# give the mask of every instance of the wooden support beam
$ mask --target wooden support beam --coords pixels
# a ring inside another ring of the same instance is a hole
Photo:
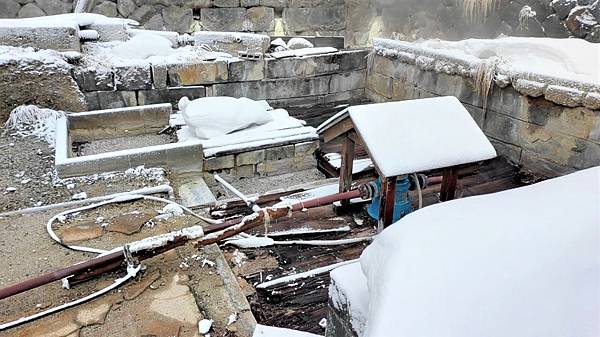
[[[355,144],[351,139],[347,137],[344,141],[342,149],[341,157],[340,180],[339,192],[341,193],[349,191],[351,189],[352,181],[352,175],[354,156],[354,150]],[[341,203],[345,206],[349,204],[350,200],[346,200]]]
[[[456,188],[458,180],[458,170],[456,166],[450,167],[445,169],[443,173],[443,178],[440,193],[440,201],[444,202],[455,199]]]
[[[396,186],[397,177],[384,178],[382,177],[381,195],[380,212],[380,219],[379,221],[383,228],[387,227],[393,223],[394,208],[395,204]]]

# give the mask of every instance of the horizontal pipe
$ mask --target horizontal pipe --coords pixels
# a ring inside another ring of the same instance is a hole
[[[197,247],[214,243],[265,223],[288,216],[290,212],[323,206],[338,201],[360,197],[362,193],[357,189],[351,191],[299,202],[283,208],[268,208],[254,214],[255,218],[244,217],[241,221],[237,219],[228,221],[222,224],[206,226],[204,230],[205,237],[201,238]],[[123,250],[115,252],[86,261],[46,274],[0,289],[0,300],[41,286],[49,283],[73,276],[77,283],[92,276],[96,276],[111,269],[106,266],[110,265],[114,268],[118,268],[124,259]],[[185,237],[178,237],[164,246],[134,253],[141,260],[152,257],[186,244],[190,240]],[[268,219],[265,218],[265,213],[269,215]]]

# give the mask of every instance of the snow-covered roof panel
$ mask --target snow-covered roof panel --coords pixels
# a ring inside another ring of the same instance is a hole
[[[486,160],[496,156],[496,151],[468,112],[455,97],[439,97],[433,98],[356,106],[347,109],[356,130],[363,140],[372,159],[382,175],[389,177]]]

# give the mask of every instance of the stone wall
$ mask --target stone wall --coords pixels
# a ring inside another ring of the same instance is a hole
[[[476,94],[473,79],[468,76],[438,72],[421,68],[414,59],[410,60],[376,55],[369,67],[367,97],[378,102],[423,98],[449,95],[458,97],[494,145],[499,153],[507,157],[512,161],[540,175],[551,177],[598,165],[600,161],[600,104],[592,102],[597,93],[581,94],[577,102],[561,101],[550,95],[555,88],[547,85],[545,97],[541,91],[533,92],[517,84],[494,84],[484,111],[482,98]]]
[[[468,18],[464,13],[461,0],[347,0],[347,17],[346,44],[355,46],[368,45],[373,37],[391,37],[407,40],[414,40],[420,38],[438,38],[452,40],[458,40],[468,38],[494,38],[501,34],[513,36],[558,37],[566,37],[573,36],[586,39],[593,42],[600,42],[600,1],[591,0],[500,0],[497,8],[487,17]]]
[[[369,50],[346,50],[335,53],[299,58],[295,57],[278,59],[272,58],[257,60],[235,59],[231,61],[206,61],[193,63],[169,64],[149,64],[134,66],[115,66],[108,72],[98,73],[96,68],[79,67],[73,71],[75,79],[84,93],[89,110],[105,109],[170,102],[175,106],[181,97],[186,96],[192,99],[208,96],[221,96],[244,97],[260,100],[267,99],[274,107],[307,106],[350,100],[364,97],[364,89],[366,85],[366,57]]]
[[[202,30],[259,32],[274,35],[345,35],[347,46],[368,46],[373,37],[395,37],[407,40],[422,38],[438,38],[454,40],[474,37],[492,38],[501,34],[517,36],[579,37],[594,42],[600,42],[600,2],[596,0],[498,0],[499,4],[492,14],[484,17],[469,18],[463,13],[462,0],[145,0],[90,0],[89,11],[111,16],[135,19],[148,29],[177,31],[181,33]],[[28,17],[63,13],[72,11],[73,4],[72,0],[0,0],[0,18]]]

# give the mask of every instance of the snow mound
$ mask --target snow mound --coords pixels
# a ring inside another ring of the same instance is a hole
[[[306,48],[313,48],[314,46],[311,42],[303,38],[300,38],[296,37],[290,39],[287,44],[287,48],[291,50],[301,49]]]
[[[201,98],[191,101],[186,97],[182,97],[179,102],[179,106],[186,124],[197,138],[202,139],[209,139],[221,136],[253,126],[262,125],[271,122],[273,118],[264,103],[246,98],[220,97],[209,97]]]
[[[513,190],[438,204],[409,215],[387,229],[363,253],[360,262],[368,283],[370,301],[366,335],[370,337],[413,336],[475,337],[486,336],[556,337],[563,336],[597,336],[600,326],[600,166],[566,176]]]
[[[361,269],[360,263],[357,262],[340,267],[334,270],[330,273],[331,279],[331,284],[329,288],[329,297],[336,308],[343,311],[347,311],[350,315],[352,328],[360,336],[364,336],[364,329],[366,325],[369,303],[369,294],[367,286],[367,281]]]
[[[143,34],[138,34],[127,41],[112,48],[112,52],[115,56],[127,59],[146,59],[152,56],[167,56],[172,54],[176,51],[172,47],[171,41],[164,37],[157,34],[147,33]]]
[[[496,39],[470,39],[458,41],[429,40],[416,42],[415,45],[429,49],[442,51],[453,56],[462,57],[466,56],[481,59],[488,59],[492,57],[499,57],[516,70],[535,73],[569,79],[577,79],[583,81],[600,82],[600,44],[586,41],[582,39],[534,38],[518,37],[504,37]]]
[[[34,105],[21,105],[12,110],[5,124],[6,128],[16,131],[17,134],[23,137],[32,136],[45,140],[52,148],[55,144],[56,127],[58,119],[66,118],[66,114],[63,112],[44,108],[40,108]]]

